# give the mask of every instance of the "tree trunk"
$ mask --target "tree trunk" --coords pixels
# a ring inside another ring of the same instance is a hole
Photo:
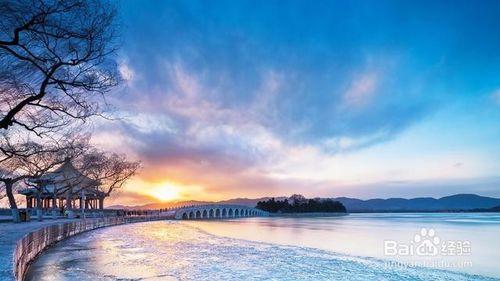
[[[10,207],[12,213],[13,221],[16,222],[20,222],[20,217],[19,212],[16,201],[15,200],[13,192],[13,182],[11,181],[5,181],[6,192],[8,199]]]
[[[105,198],[101,197],[99,199],[99,209],[103,210],[104,206],[104,199]]]

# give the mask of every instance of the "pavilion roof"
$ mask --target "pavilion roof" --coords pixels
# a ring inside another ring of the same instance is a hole
[[[52,185],[58,189],[70,187],[82,189],[91,187],[95,187],[99,185],[99,182],[90,178],[86,176],[76,169],[69,159],[60,166],[55,170],[51,172],[46,173],[39,178],[34,181],[39,183],[44,182]]]

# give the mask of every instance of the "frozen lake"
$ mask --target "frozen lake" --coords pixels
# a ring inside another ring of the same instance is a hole
[[[28,280],[168,280],[382,280],[493,280],[500,277],[500,271],[498,267],[500,239],[500,214],[352,214],[344,217],[320,218],[250,218],[219,221],[168,221],[131,224],[102,229],[77,236],[61,243],[49,250],[34,263],[28,275]]]

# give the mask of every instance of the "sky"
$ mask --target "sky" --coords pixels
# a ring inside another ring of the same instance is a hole
[[[121,120],[99,122],[93,142],[142,160],[143,169],[123,190],[114,195],[112,202],[132,205],[165,200],[220,200],[238,197],[288,196],[297,192],[306,196],[375,198],[432,196],[439,197],[459,193],[472,193],[500,198],[500,40],[500,1],[242,1],[158,1],[119,1],[122,46],[118,54],[119,71],[126,82],[111,99]]]

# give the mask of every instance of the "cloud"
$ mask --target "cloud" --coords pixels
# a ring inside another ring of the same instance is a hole
[[[126,186],[119,190],[115,190],[112,194],[110,198],[105,201],[106,208],[113,205],[127,205],[131,206],[136,205],[141,205],[148,202],[153,202],[157,200],[155,197],[135,191],[134,191]]]
[[[375,95],[378,81],[377,73],[369,72],[371,73],[365,73],[353,80],[349,88],[345,93],[343,98],[346,106],[362,107],[368,104]]]
[[[323,168],[332,164],[331,156],[339,152],[350,152],[385,141],[420,117],[410,115],[421,111],[420,107],[404,109],[404,105],[380,104],[374,97],[379,85],[380,74],[369,72],[353,80],[347,93],[342,91],[323,102],[323,92],[309,92],[313,84],[298,81],[295,74],[272,68],[261,68],[256,83],[241,93],[230,76],[218,75],[212,77],[207,69],[193,68],[179,58],[172,59],[162,58],[156,66],[160,80],[154,80],[139,69],[144,80],[132,80],[126,93],[127,98],[118,102],[126,117],[113,128],[121,138],[122,148],[126,147],[145,164],[140,177],[144,182],[154,182],[168,179],[184,187],[183,196],[187,198],[207,198],[218,199],[213,194],[252,196],[259,192],[269,194],[285,193],[292,190],[298,192],[305,187],[319,187],[340,175],[333,174]],[[335,105],[337,101],[349,103],[357,109],[353,112]],[[188,186],[198,186],[195,191]],[[333,123],[322,119],[333,119]],[[346,100],[343,94],[351,96]],[[385,115],[386,111],[394,115]]]
[[[199,186],[201,190],[190,190],[192,197],[197,192],[207,195],[210,191],[237,192],[298,190],[309,187],[313,188],[335,183],[339,185],[361,178],[378,179],[370,173],[357,172],[370,170],[364,159],[350,160],[342,157],[368,151],[396,139],[437,109],[446,98],[439,94],[448,88],[441,84],[444,66],[435,71],[436,62],[444,56],[440,51],[417,49],[430,57],[415,57],[412,50],[405,47],[415,45],[414,32],[400,34],[399,26],[392,23],[383,30],[396,28],[392,33],[405,42],[398,44],[379,42],[381,33],[365,31],[366,26],[372,29],[385,22],[375,21],[361,27],[342,16],[333,17],[321,9],[315,11],[318,16],[301,23],[296,17],[301,9],[296,6],[267,6],[268,13],[248,13],[234,2],[207,7],[211,16],[200,16],[198,4],[190,2],[167,2],[155,5],[130,2],[125,4],[127,18],[136,23],[126,31],[120,74],[128,80],[127,88],[116,102],[125,118],[106,129],[101,139],[112,139],[116,146],[142,159],[146,165],[140,177],[151,182],[169,178],[179,184]],[[494,94],[494,99],[500,101],[500,94]],[[225,14],[228,5],[234,9]]]
[[[500,89],[496,89],[498,90],[493,91],[492,95],[491,93],[491,98],[496,105],[500,106]]]
[[[120,63],[119,64],[118,69],[121,76],[124,80],[128,82],[132,81],[135,77],[136,74],[135,73],[133,69],[124,61]]]

